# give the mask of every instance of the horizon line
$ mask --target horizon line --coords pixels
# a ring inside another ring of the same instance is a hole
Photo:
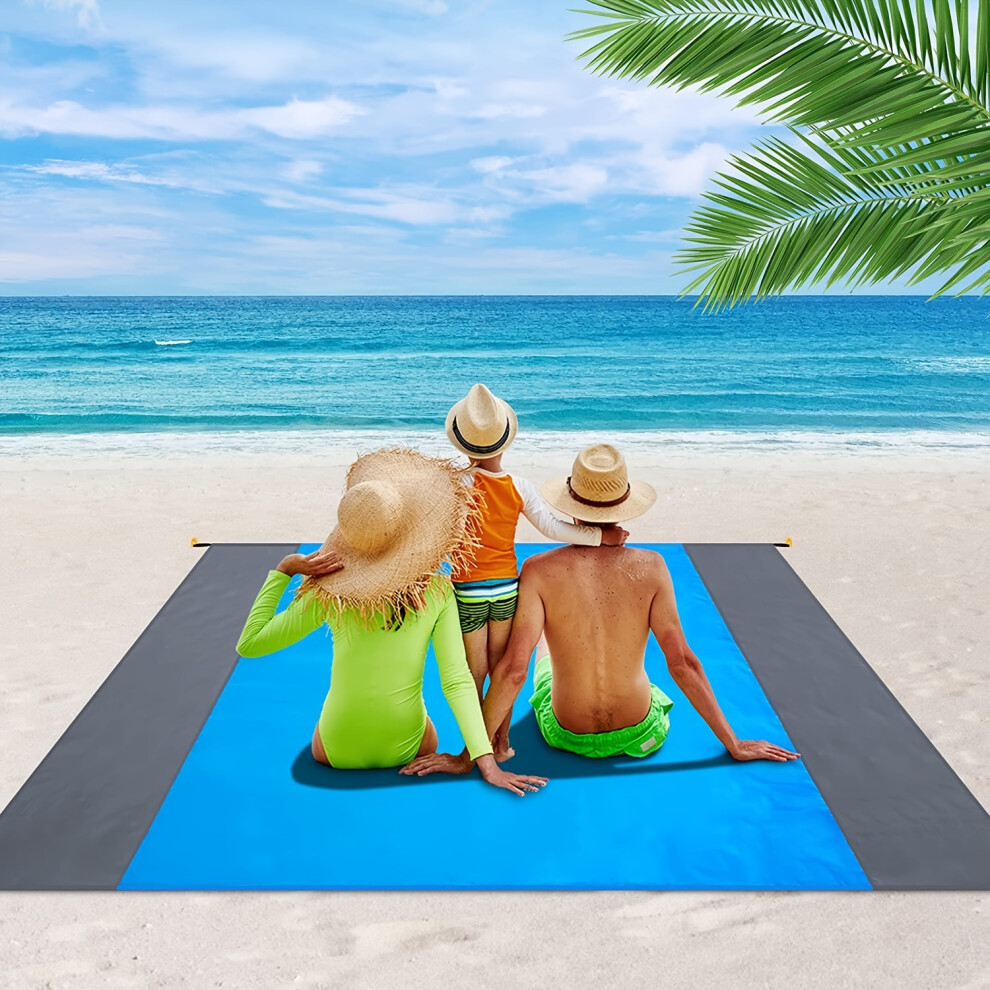
[[[671,293],[549,293],[420,293],[412,292],[398,293],[382,292],[352,293],[240,293],[218,292],[185,293],[175,292],[153,293],[67,293],[5,294],[0,290],[0,300],[45,299],[148,298],[243,298],[266,299],[323,298],[593,298],[641,298],[697,301],[700,296]],[[882,293],[865,292],[827,293],[793,293],[759,299],[740,300],[739,306],[752,305],[785,300],[854,298],[863,299],[920,298],[932,301],[939,299],[982,299],[983,295],[975,293],[959,295],[933,296],[929,293],[900,292]]]

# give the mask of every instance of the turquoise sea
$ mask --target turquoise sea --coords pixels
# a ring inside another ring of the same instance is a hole
[[[760,446],[799,436],[833,443],[983,446],[990,444],[990,300],[863,296],[790,297],[710,317],[671,297],[88,297],[0,298],[0,451],[84,444],[125,445],[138,437],[223,434],[228,445],[262,444],[326,433],[430,434],[440,428],[449,405],[480,380],[516,407],[522,432],[532,438],[565,432],[685,437],[698,434],[732,436]]]

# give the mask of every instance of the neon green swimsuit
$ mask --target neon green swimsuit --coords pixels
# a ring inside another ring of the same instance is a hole
[[[432,638],[444,695],[453,712],[472,759],[493,752],[485,728],[476,688],[466,661],[455,598],[449,580],[438,576],[424,610],[408,613],[399,628],[367,627],[352,611],[336,616],[304,598],[296,598],[282,613],[274,613],[290,578],[277,570],[270,572],[254,603],[236,648],[241,657],[261,657],[296,643],[326,623],[333,633],[331,683],[317,726],[328,759],[333,767],[351,769],[400,766],[412,760],[421,744],[427,717],[422,691],[426,652]]]

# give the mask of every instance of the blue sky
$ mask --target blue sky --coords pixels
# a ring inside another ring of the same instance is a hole
[[[592,20],[550,0],[377,0],[282,0],[170,0],[168,5],[122,0],[5,0],[0,18],[0,294],[95,293],[675,293],[684,282],[670,261],[681,228],[709,178],[731,153],[746,149],[760,131],[753,116],[716,97],[654,89],[593,76],[575,60],[580,47],[563,36]]]

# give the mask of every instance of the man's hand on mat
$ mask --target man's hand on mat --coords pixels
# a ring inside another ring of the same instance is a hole
[[[547,784],[547,778],[536,776],[513,773],[502,770],[491,753],[478,758],[477,764],[482,775],[486,782],[494,786],[507,789],[519,796],[525,796],[525,792],[535,792]]]
[[[604,546],[619,546],[624,545],[629,535],[628,531],[617,525],[602,529],[601,544]]]
[[[730,754],[735,760],[742,761],[765,760],[784,762],[799,758],[800,754],[762,740],[739,740]]]
[[[283,558],[276,569],[290,576],[301,574],[308,576],[319,577],[328,575],[342,569],[344,565],[341,559],[332,551],[325,551],[321,549],[306,555],[298,553],[289,555]]]

